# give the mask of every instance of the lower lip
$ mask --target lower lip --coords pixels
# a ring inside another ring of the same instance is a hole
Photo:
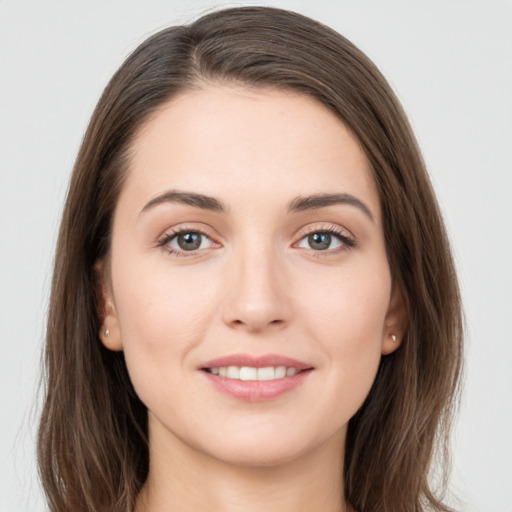
[[[277,397],[301,385],[312,371],[312,369],[304,370],[292,376],[288,376],[280,379],[265,381],[246,381],[214,375],[206,371],[202,372],[215,388],[222,392],[232,396],[238,399],[250,402],[258,402],[267,401]]]

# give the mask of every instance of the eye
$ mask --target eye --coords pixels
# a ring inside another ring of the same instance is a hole
[[[188,230],[186,231],[181,231],[168,234],[160,241],[159,245],[163,246],[170,254],[183,255],[186,253],[193,253],[196,251],[209,248],[215,245],[213,241],[204,233],[197,231]]]
[[[297,247],[309,249],[316,251],[329,251],[336,252],[345,248],[349,248],[355,245],[353,241],[345,235],[333,229],[331,230],[321,230],[309,233],[309,234],[301,238],[297,245]]]

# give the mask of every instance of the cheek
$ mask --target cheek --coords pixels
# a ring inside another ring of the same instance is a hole
[[[357,264],[344,266],[336,269],[331,268],[324,272],[304,273],[296,277],[293,295],[300,298],[300,317],[306,318],[319,335],[324,331],[326,340],[336,340],[341,337],[351,344],[370,343],[377,335],[381,336],[389,304],[391,289],[391,278],[388,266],[380,258],[375,261],[362,261]]]
[[[391,288],[391,279],[388,266],[379,261],[372,265],[364,265],[347,268],[341,268],[324,276],[316,273],[314,281],[302,280],[300,288],[295,290],[295,295],[303,298],[298,316],[301,320],[303,327],[322,350],[325,355],[326,363],[330,368],[330,377],[333,387],[343,387],[345,391],[354,393],[358,396],[367,392],[373,382],[380,360],[386,315],[388,310]]]
[[[118,274],[113,276],[115,286],[116,308],[120,325],[123,348],[129,371],[136,388],[138,382],[156,378],[159,370],[170,373],[181,369],[186,363],[186,355],[204,340],[215,312],[213,296],[215,291],[212,283],[197,276],[192,279],[187,272],[172,270],[165,260],[153,264],[128,266],[119,269]],[[168,374],[160,377],[170,378]]]

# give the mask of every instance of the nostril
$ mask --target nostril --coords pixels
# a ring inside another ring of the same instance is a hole
[[[244,327],[252,331],[258,331],[263,330],[266,328],[279,328],[286,324],[285,320],[281,319],[276,319],[268,321],[261,319],[253,319],[255,318],[245,320],[238,318],[239,319],[234,319],[230,322],[231,326],[236,328],[240,328]]]

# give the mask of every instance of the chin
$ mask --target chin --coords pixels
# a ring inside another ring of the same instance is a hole
[[[302,451],[307,452],[307,450],[291,449],[293,447],[276,449],[273,447],[267,447],[263,448],[260,446],[249,447],[245,446],[238,449],[232,447],[224,453],[220,453],[216,451],[215,457],[217,461],[237,467],[254,468],[276,468],[290,463],[304,455]]]
[[[278,432],[261,432],[247,431],[248,435],[236,436],[231,435],[218,440],[210,439],[208,445],[200,447],[202,451],[218,461],[238,467],[268,468],[286,465],[312,456],[316,453],[324,452],[322,447],[329,445],[329,452],[333,453],[333,446],[338,447],[341,454],[343,445],[344,435],[328,436],[311,436],[304,432],[285,433],[282,429]],[[225,439],[229,439],[229,443],[226,443]]]

